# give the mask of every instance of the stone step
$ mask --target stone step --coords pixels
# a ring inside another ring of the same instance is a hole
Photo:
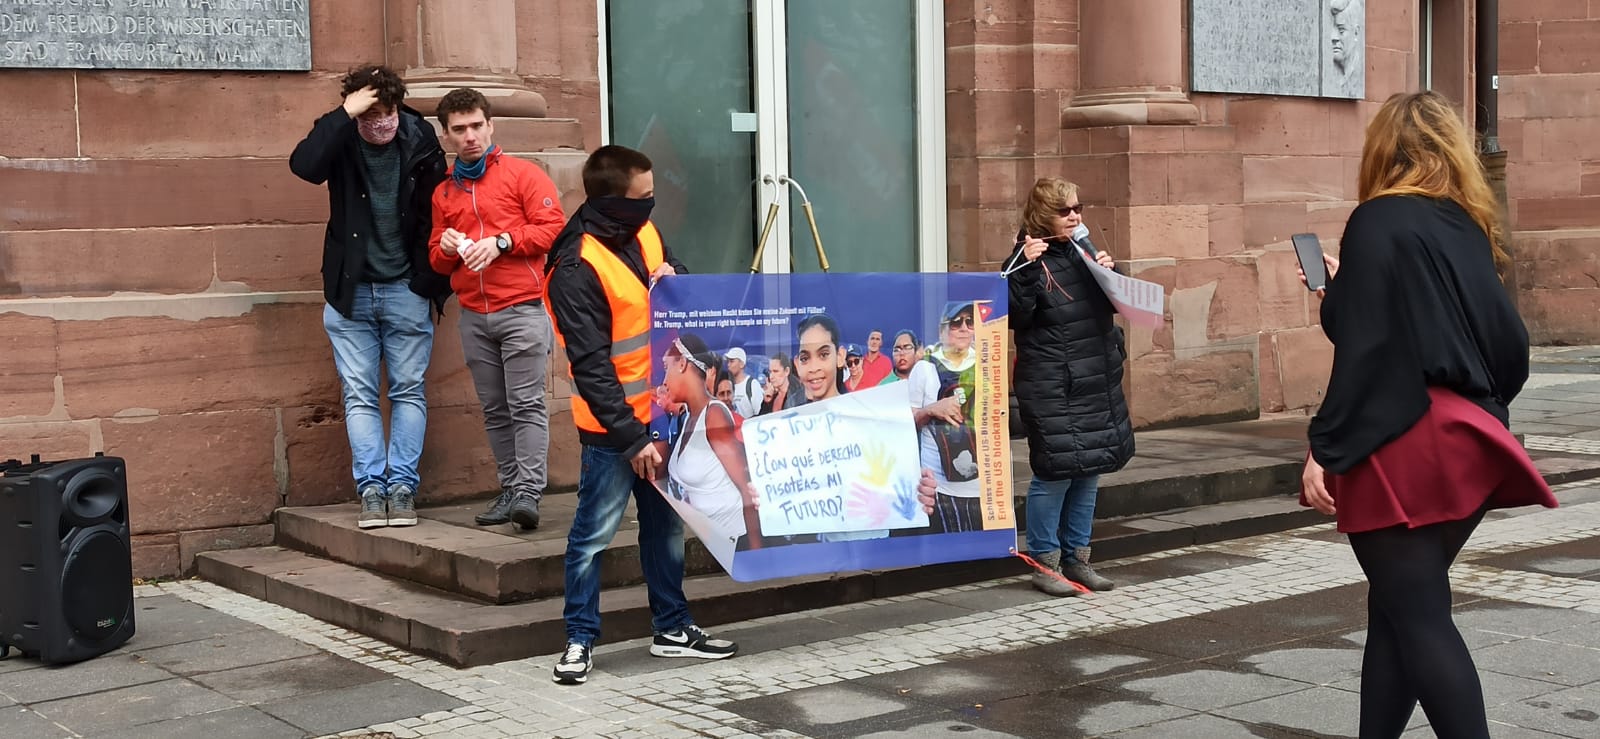
[[[565,639],[561,597],[556,596],[510,604],[496,604],[279,546],[203,553],[196,558],[201,578],[457,666],[470,666],[560,651]],[[685,583],[697,622],[707,626],[1024,574],[1028,567],[1015,557],[890,570],[855,572],[752,583],[736,583],[720,573],[686,578]],[[1095,559],[1111,559],[1303,526],[1325,519],[1286,496],[1267,498],[1104,522],[1097,527]],[[633,584],[604,589],[601,604],[608,642],[649,635],[650,625],[644,585]]]
[[[278,509],[276,516],[276,544],[491,603],[516,603],[562,593],[566,534],[574,515],[576,495],[547,495],[541,506],[541,527],[524,533],[511,524],[479,528],[471,519],[486,503],[476,502],[421,508],[417,527],[360,530],[357,526],[357,504]],[[1285,462],[1281,456],[1197,460],[1186,465],[1189,472],[1175,477],[1167,466],[1146,464],[1104,477],[1096,514],[1104,520],[1281,494],[1296,489],[1300,470],[1298,462]],[[637,529],[631,507],[614,541],[602,555],[602,585],[608,588],[642,583],[638,565]],[[721,568],[691,533],[685,543],[685,570],[691,576],[721,572]],[[1015,475],[1015,511],[1022,523],[1029,478],[1024,460]]]
[[[284,508],[276,512],[276,544],[490,603],[505,604],[555,596],[563,592],[566,536],[575,512],[576,495],[549,495],[541,503],[541,525],[535,530],[523,532],[513,525],[478,526],[471,520],[486,504],[482,502],[420,508],[417,527],[362,529],[357,527],[358,504]],[[602,588],[620,587],[641,583],[635,515],[631,504],[613,543],[600,556]],[[691,576],[721,572],[721,568],[701,544],[686,531],[685,572]]]
[[[508,605],[493,605],[278,546],[204,553],[197,558],[200,575],[210,581],[461,668],[561,651],[566,642],[562,598],[556,597]],[[684,584],[697,623],[707,627],[783,613],[903,594],[930,587],[924,577],[883,577],[865,572],[786,579],[750,584],[737,583],[721,575],[686,578]],[[651,619],[644,585],[605,589],[600,602],[606,640],[615,642],[651,634]],[[942,567],[942,580],[974,581],[994,576],[993,564],[964,563]],[[1016,573],[1020,560],[1002,561],[1002,573]]]

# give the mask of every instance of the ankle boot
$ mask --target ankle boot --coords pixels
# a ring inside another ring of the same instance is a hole
[[[1069,584],[1061,581],[1043,572],[1035,571],[1032,575],[1031,583],[1034,588],[1048,595],[1059,597],[1077,596],[1081,593]],[[1056,574],[1061,574],[1061,559],[1062,553],[1059,549],[1034,555],[1038,562]]]
[[[1089,547],[1080,547],[1075,550],[1072,556],[1063,561],[1061,571],[1067,578],[1083,585],[1092,591],[1109,591],[1115,589],[1115,583],[1111,580],[1100,575],[1088,564],[1091,551]]]

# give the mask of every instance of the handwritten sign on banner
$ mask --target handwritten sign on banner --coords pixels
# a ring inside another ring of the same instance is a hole
[[[1101,266],[1078,249],[1070,249],[1088,266],[1095,280],[1117,311],[1133,325],[1154,329],[1160,329],[1164,322],[1164,287],[1159,284],[1126,276]]]
[[[928,519],[915,497],[920,471],[916,433],[906,383],[895,383],[804,405],[788,411],[748,419],[743,427],[751,479],[761,502],[759,512],[762,532],[770,536],[885,530],[928,526]]]

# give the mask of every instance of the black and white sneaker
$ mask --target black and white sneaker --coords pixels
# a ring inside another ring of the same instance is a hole
[[[676,630],[655,635],[650,651],[653,656],[662,657],[687,657],[707,659],[722,659],[734,656],[738,650],[737,645],[731,641],[713,638],[695,624],[688,624]]]
[[[569,642],[563,655],[554,668],[553,679],[558,684],[575,685],[585,683],[592,668],[592,655],[590,646],[575,642]]]

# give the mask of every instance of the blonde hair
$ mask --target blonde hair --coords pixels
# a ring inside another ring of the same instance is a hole
[[[1079,189],[1077,185],[1060,178],[1046,177],[1036,181],[1022,212],[1023,230],[1030,236],[1041,238],[1055,235],[1055,220],[1058,216],[1058,210],[1065,207],[1073,200],[1077,199]]]
[[[1450,103],[1435,92],[1396,94],[1388,99],[1367,127],[1359,178],[1359,198],[1362,202],[1386,195],[1413,195],[1452,200],[1465,210],[1489,238],[1494,263],[1502,271],[1511,264],[1505,245],[1498,201],[1491,189],[1471,135]]]

